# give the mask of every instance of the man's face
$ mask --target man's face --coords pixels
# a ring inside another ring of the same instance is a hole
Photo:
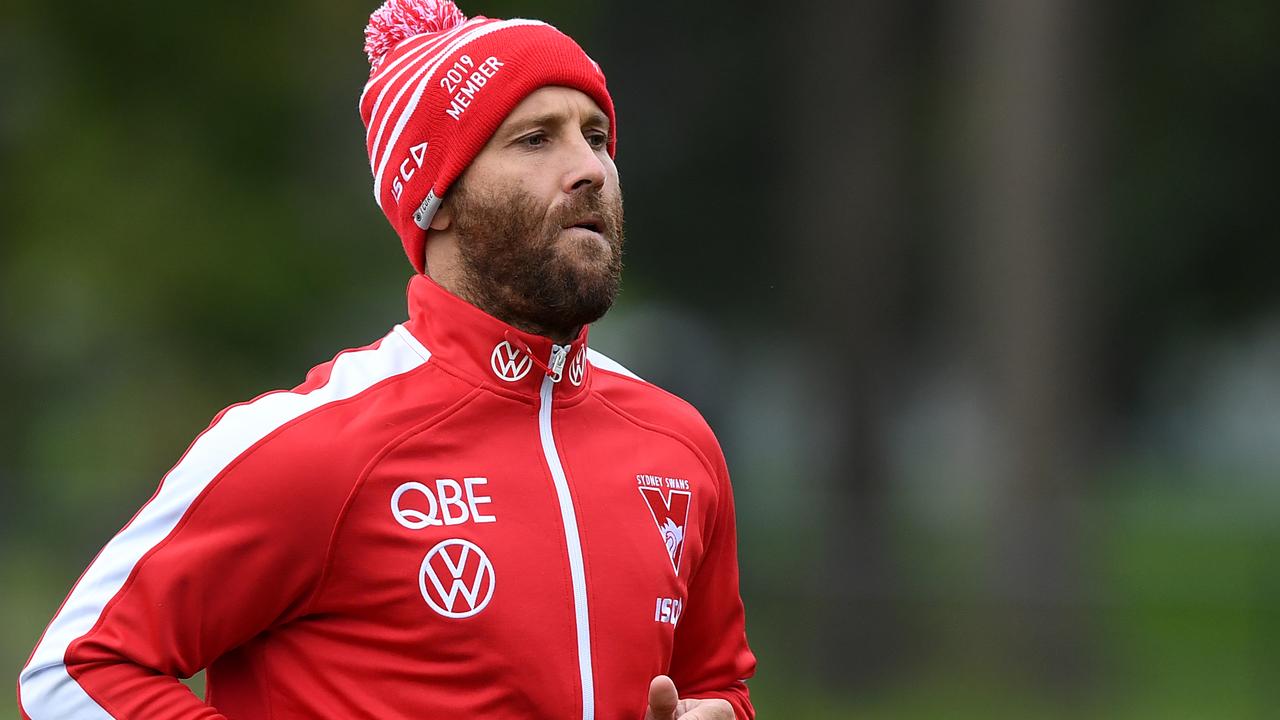
[[[617,168],[606,150],[611,131],[607,117],[585,93],[564,87],[543,87],[530,95],[516,107],[456,184],[449,198],[458,245],[463,287],[472,300],[492,314],[518,326],[562,338],[603,316],[616,297],[620,282],[623,235],[622,201]]]

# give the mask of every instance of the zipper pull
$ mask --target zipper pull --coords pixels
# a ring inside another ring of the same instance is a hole
[[[549,368],[549,374],[551,375],[553,382],[557,383],[561,380],[569,348],[566,346],[553,345]]]

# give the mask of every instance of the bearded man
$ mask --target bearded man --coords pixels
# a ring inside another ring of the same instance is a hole
[[[93,561],[53,619],[20,677],[19,700],[26,718],[570,718],[723,720],[754,717],[745,681],[755,672],[739,592],[733,500],[726,465],[713,434],[695,409],[587,347],[588,325],[604,315],[618,293],[624,237],[614,110],[601,69],[568,37],[540,21],[465,18],[448,0],[391,0],[372,16],[365,38],[373,69],[360,103],[377,200],[399,236],[416,272],[408,286],[409,319],[372,344],[338,354],[291,390],[268,393],[220,412],[163,480],[155,495]],[[207,697],[199,699],[177,680],[207,669]]]

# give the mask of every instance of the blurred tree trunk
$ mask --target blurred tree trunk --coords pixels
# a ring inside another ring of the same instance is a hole
[[[988,622],[996,649],[1011,677],[1069,695],[1081,687],[1085,648],[1077,509],[1087,460],[1089,330],[1086,288],[1099,209],[1091,206],[1095,150],[1090,116],[1096,100],[1089,85],[1098,77],[1089,67],[1097,55],[1090,24],[1091,4],[1059,0],[996,0],[967,6],[954,19],[960,33],[966,126],[961,175],[951,184],[955,206],[961,209],[961,238],[971,263],[967,290],[980,339],[974,349],[999,440],[990,520],[992,608]]]
[[[787,150],[785,181],[782,191],[783,245],[793,266],[788,276],[803,284],[791,295],[804,304],[792,313],[810,351],[805,359],[823,393],[813,411],[832,433],[820,462],[821,556],[813,566],[813,592],[818,601],[814,650],[809,655],[824,686],[847,691],[879,686],[900,660],[904,637],[901,609],[901,579],[894,562],[887,503],[889,476],[886,431],[893,400],[896,334],[902,312],[904,179],[906,63],[909,54],[907,4],[888,0],[867,0],[844,3],[801,2],[790,7],[794,42],[780,60],[793,69],[780,124]]]

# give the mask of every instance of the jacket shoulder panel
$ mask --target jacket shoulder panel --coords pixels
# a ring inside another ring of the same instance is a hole
[[[644,382],[640,377],[616,361],[593,348],[588,348],[588,357],[593,366],[620,375]]]
[[[233,463],[241,455],[260,452],[270,444],[274,453],[288,455],[311,464],[333,456],[340,449],[347,456],[353,455],[350,442],[334,443],[339,432],[349,440],[366,437],[364,433],[346,432],[365,415],[380,413],[396,402],[386,402],[379,390],[388,382],[405,376],[426,366],[432,354],[398,324],[387,335],[370,345],[341,351],[331,360],[311,369],[303,383],[290,390],[270,391],[252,400],[225,408],[189,449],[188,455],[210,435],[217,436],[216,451]],[[328,419],[332,414],[341,414],[341,419]]]
[[[640,377],[613,359],[593,349],[588,349],[588,356],[595,370],[606,372],[594,374],[593,386],[607,402],[638,419],[679,435],[695,445],[718,473],[724,463],[720,447],[714,433],[700,412],[688,401]]]

